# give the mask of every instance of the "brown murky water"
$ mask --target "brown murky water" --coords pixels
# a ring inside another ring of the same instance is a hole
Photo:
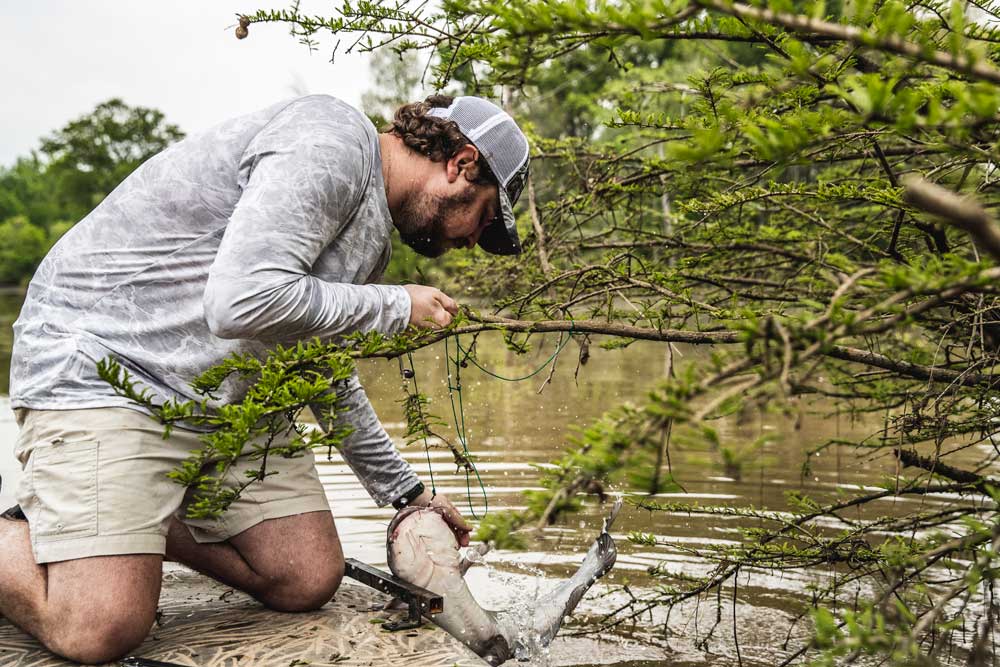
[[[586,620],[611,611],[627,601],[622,583],[639,596],[658,585],[647,573],[649,566],[666,564],[671,570],[690,575],[706,574],[713,566],[690,552],[705,545],[735,543],[747,519],[647,512],[626,507],[613,532],[619,546],[618,563],[604,585],[596,586],[578,610],[585,615],[567,628],[540,663],[556,665],[615,665],[623,667],[658,665],[772,665],[787,654],[782,648],[788,636],[801,636],[806,627],[792,624],[807,601],[809,587],[828,580],[833,573],[823,570],[777,574],[751,571],[740,575],[734,606],[731,586],[718,601],[714,595],[685,603],[668,614],[659,609],[600,637],[586,633],[594,626]],[[521,507],[523,490],[538,487],[536,465],[558,457],[573,427],[581,427],[623,401],[642,402],[651,384],[664,375],[667,360],[664,346],[638,343],[625,350],[607,351],[592,346],[590,362],[575,376],[577,347],[571,343],[562,354],[551,382],[538,394],[547,371],[519,384],[497,380],[470,366],[462,371],[465,420],[470,449],[476,455],[491,510]],[[658,496],[687,502],[786,509],[785,491],[800,490],[822,501],[878,483],[896,471],[889,460],[867,458],[845,449],[834,449],[813,458],[809,476],[801,474],[805,450],[827,438],[871,433],[878,422],[858,423],[814,409],[795,418],[771,416],[721,420],[716,426],[723,444],[739,452],[766,433],[774,436],[759,452],[745,461],[738,476],[724,467],[718,453],[679,444],[672,449],[672,469],[685,491]],[[533,599],[573,571],[599,528],[604,509],[591,500],[580,515],[543,531],[526,552],[494,551],[487,558],[487,567],[470,570],[469,585],[486,607],[530,606]],[[340,461],[321,461],[320,470],[348,556],[385,566],[385,530],[393,511],[375,508],[346,466]],[[371,361],[362,362],[359,373],[390,436],[401,443],[403,428],[401,379],[397,362]],[[431,449],[430,465],[438,491],[448,494],[467,516],[483,512],[483,498],[476,482],[457,473],[447,450]],[[517,377],[532,371],[548,357],[557,340],[534,341],[540,349],[520,357],[505,349],[500,338],[483,336],[479,342],[481,363],[500,374]],[[414,354],[419,387],[432,398],[430,411],[451,422],[443,349],[433,348]],[[0,503],[10,502],[12,477],[17,473],[9,450],[17,431],[5,399],[0,407],[0,472],[5,478]],[[6,393],[9,368],[10,325],[20,304],[20,294],[0,294],[0,393]],[[427,453],[410,446],[402,451],[425,481],[429,481]],[[656,534],[664,547],[632,546],[625,537],[630,530]],[[944,500],[884,500],[886,513],[917,502],[928,506]],[[679,348],[678,363],[697,360],[706,351]],[[734,619],[739,629],[737,644],[733,634]]]

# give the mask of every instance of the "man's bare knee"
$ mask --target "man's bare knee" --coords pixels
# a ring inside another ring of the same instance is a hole
[[[261,602],[274,610],[299,612],[318,609],[332,599],[344,575],[344,558],[332,515],[329,511],[316,511],[262,522],[229,540],[262,580],[250,591]]]
[[[153,624],[159,595],[162,563],[158,555],[132,555],[88,558],[49,564],[49,611],[43,623],[42,641],[52,651],[70,659],[87,664],[107,662],[123,656],[141,644]]]
[[[312,611],[320,608],[332,599],[340,585],[344,575],[344,564],[342,560],[324,566],[297,573],[274,581],[273,585],[259,595],[258,599],[268,607],[277,611],[292,612],[301,612]]]
[[[153,614],[146,612],[137,614],[135,609],[102,610],[95,613],[87,614],[50,631],[47,644],[50,650],[71,660],[86,664],[101,664],[123,657],[141,644],[151,628],[155,615],[155,604]]]

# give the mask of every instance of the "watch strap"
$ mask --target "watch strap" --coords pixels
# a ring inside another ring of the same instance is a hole
[[[392,506],[397,510],[403,509],[403,508],[408,506],[425,491],[425,487],[423,483],[418,481],[414,487],[392,502]]]

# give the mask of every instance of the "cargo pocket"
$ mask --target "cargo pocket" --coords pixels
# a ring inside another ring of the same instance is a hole
[[[63,538],[67,539],[97,535],[97,492],[98,440],[67,442],[56,440],[37,444],[30,458],[32,493],[25,511],[33,525],[32,532],[35,537]]]

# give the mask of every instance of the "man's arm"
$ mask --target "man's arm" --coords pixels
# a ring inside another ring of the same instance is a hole
[[[294,130],[275,122],[251,142],[242,159],[248,174],[239,202],[233,211],[208,276],[203,299],[207,323],[213,334],[222,338],[243,338],[274,341],[293,341],[317,336],[325,338],[356,331],[377,331],[387,334],[397,333],[411,323],[420,326],[446,326],[457,311],[456,302],[436,288],[418,285],[398,286],[328,282],[312,275],[312,267],[353,215],[358,199],[366,188],[372,148],[345,129],[339,137],[326,126],[322,130],[309,128],[310,117],[300,118],[301,127]],[[373,252],[372,247],[344,248],[344,252]],[[316,143],[318,134],[328,143]]]
[[[336,391],[341,412],[337,415],[338,421],[354,429],[340,445],[339,452],[378,506],[386,506],[414,487],[420,481],[412,469],[395,448],[380,422],[355,374],[347,381],[338,385]],[[331,425],[323,412],[324,406],[317,405],[311,407],[322,429],[329,430]]]
[[[392,443],[377,417],[356,374],[336,389],[341,411],[337,416],[337,420],[355,429],[341,444],[338,451],[379,507],[388,505],[416,486],[419,480],[411,467],[401,456]],[[458,509],[442,494],[433,494],[430,488],[409,503],[416,506],[431,506],[440,508],[446,521],[451,527],[460,545],[469,546],[471,527],[466,523]],[[321,428],[327,431],[331,427],[320,404],[312,408]]]
[[[311,274],[319,255],[338,237],[366,183],[364,147],[355,138],[346,133],[342,147],[303,141],[299,133],[289,137],[279,150],[277,137],[245,159],[252,162],[249,178],[238,203],[231,216],[209,274],[204,296],[205,314],[211,332],[222,338],[245,338],[276,341],[290,341],[317,336],[327,338],[349,332],[375,330],[393,334],[405,328],[410,318],[410,297],[403,287],[386,285],[361,285],[327,282]]]

